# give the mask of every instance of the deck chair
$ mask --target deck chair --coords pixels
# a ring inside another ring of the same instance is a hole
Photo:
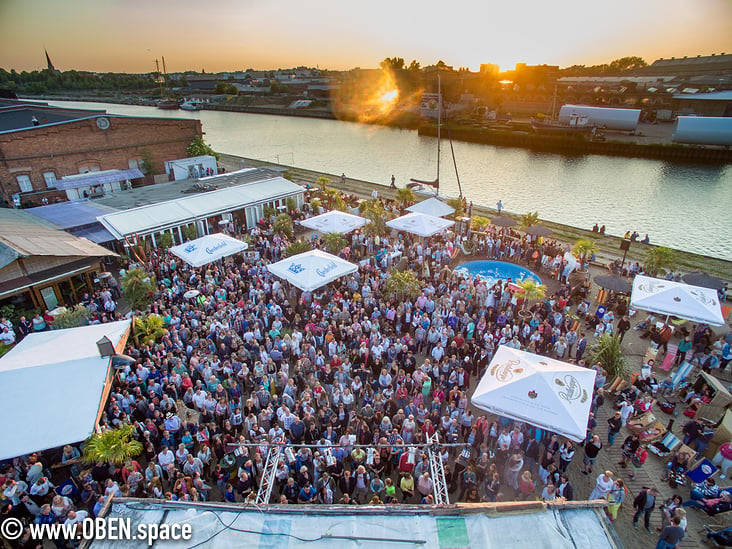
[[[673,391],[677,390],[683,381],[688,377],[692,370],[694,365],[689,362],[684,361],[675,372],[671,375],[671,390]]]
[[[650,444],[648,448],[652,453],[662,457],[668,455],[681,445],[682,441],[675,435],[669,431],[664,436],[661,440]]]
[[[659,367],[663,370],[668,372],[671,368],[674,360],[675,360],[678,350],[678,346],[671,344],[668,345],[668,350],[664,357],[662,362]]]

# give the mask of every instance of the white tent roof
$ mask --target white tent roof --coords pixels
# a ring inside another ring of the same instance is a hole
[[[171,247],[170,251],[194,267],[199,267],[248,249],[248,244],[223,233],[216,233],[218,234],[207,235],[183,244]]]
[[[406,208],[409,212],[421,213],[436,217],[440,217],[454,213],[455,209],[435,197],[432,197]]]
[[[359,267],[338,257],[319,250],[312,250],[280,261],[276,263],[267,265],[267,269],[275,275],[288,281],[303,291],[312,291],[333,281],[345,275],[355,272]]]
[[[104,215],[97,218],[116,238],[120,239],[126,235],[138,234],[143,235],[202,219],[229,212],[257,204],[262,204],[291,196],[295,196],[304,192],[303,188],[281,177],[275,177],[199,194],[190,195],[176,199]]]
[[[365,218],[336,210],[334,210],[306,219],[300,222],[302,226],[316,230],[322,233],[341,233],[345,234],[357,229],[369,222],[369,220]]]
[[[107,382],[111,359],[100,355],[96,342],[106,335],[120,353],[127,341],[131,320],[117,322],[30,334],[0,360],[0,385],[3,389],[3,397],[0,401],[0,459],[5,459],[84,440],[93,432],[100,416],[106,395]]]
[[[663,315],[670,315],[696,322],[714,325],[720,325],[724,324],[719,298],[716,290],[639,275],[633,281],[630,307]]]
[[[471,400],[475,406],[485,411],[528,423],[559,434],[578,442],[585,438],[595,379],[596,371],[500,345],[483,377],[476,388]]]
[[[411,213],[386,222],[387,226],[400,231],[404,231],[424,237],[428,237],[440,232],[453,225],[455,221],[446,220],[442,218],[420,213]]]

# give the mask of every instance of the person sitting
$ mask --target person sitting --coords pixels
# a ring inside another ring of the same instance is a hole
[[[667,481],[672,470],[675,474],[682,475],[686,474],[690,465],[691,457],[689,453],[684,451],[680,451],[673,456],[672,460],[667,463],[667,467],[664,476],[660,479],[663,481]]]
[[[712,516],[724,512],[730,511],[732,508],[732,495],[728,492],[724,492],[717,498],[704,498],[700,500],[688,500],[683,503],[683,506],[688,507],[692,507],[703,510],[707,515]]]
[[[704,481],[694,484],[690,492],[690,498],[693,500],[700,501],[704,499],[710,499],[720,497],[720,492],[719,487],[713,478],[709,478]]]

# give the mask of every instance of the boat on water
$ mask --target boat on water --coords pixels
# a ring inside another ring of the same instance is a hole
[[[187,98],[182,102],[180,103],[179,108],[184,110],[193,111],[197,111],[202,109],[204,105],[205,105],[209,102],[203,99],[193,98]]]
[[[175,110],[179,108],[178,100],[174,99],[162,99],[157,102],[157,107],[161,109],[168,110]]]
[[[592,133],[596,130],[596,126],[590,123],[588,116],[572,115],[567,123],[554,120],[543,120],[536,118],[531,118],[531,125],[534,131],[541,133],[570,133],[575,134]]]

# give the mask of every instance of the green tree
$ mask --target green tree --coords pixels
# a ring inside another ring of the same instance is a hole
[[[142,310],[147,308],[151,302],[153,292],[155,288],[154,276],[142,269],[138,268],[133,268],[127,270],[121,280],[122,294],[125,300],[133,310]]]
[[[287,246],[285,250],[285,257],[290,257],[304,253],[312,250],[313,248],[309,242],[301,240],[297,240]]]
[[[290,215],[286,213],[283,213],[278,215],[273,223],[273,229],[277,234],[288,237],[291,237],[294,233],[293,221]]]
[[[490,225],[490,221],[488,218],[480,216],[473,216],[471,219],[471,228],[473,231],[482,232]]]
[[[391,212],[387,212],[383,205],[380,201],[371,199],[360,203],[359,208],[360,214],[371,222],[367,224],[362,228],[366,234],[383,236],[389,233],[390,229],[385,222],[393,218]]]
[[[528,212],[522,215],[520,221],[520,228],[525,229],[529,227],[537,224],[539,220],[539,211],[533,212]]]
[[[78,304],[73,307],[68,309],[55,317],[54,325],[58,328],[70,328],[84,326],[88,324],[88,320],[91,316],[91,312],[84,304]]]
[[[386,293],[395,296],[399,301],[412,300],[418,296],[422,289],[420,280],[412,270],[400,270],[392,268],[389,272],[384,284],[384,289]]]
[[[163,250],[167,250],[169,248],[173,246],[173,238],[171,234],[166,232],[158,233],[155,237],[156,242],[159,248]]]
[[[186,241],[194,240],[198,237],[198,233],[196,225],[192,223],[182,228],[182,232],[184,237]]]
[[[599,362],[608,374],[608,379],[619,376],[625,379],[629,377],[630,371],[624,353],[622,349],[619,335],[604,333],[598,338],[590,348],[589,353],[589,363],[595,364]]]
[[[133,438],[135,426],[128,424],[120,427],[120,428],[93,434],[84,445],[82,457],[83,461],[88,464],[93,464],[99,462],[108,463],[114,465],[119,465],[141,454],[143,450],[142,444]]]
[[[322,247],[328,252],[332,254],[337,254],[346,246],[348,242],[344,236],[340,233],[327,233],[321,237]]]
[[[599,250],[598,245],[593,241],[585,239],[578,239],[572,249],[572,254],[579,257],[581,263],[581,267],[583,270],[584,265],[587,261],[588,257],[590,257]]]
[[[151,341],[155,343],[168,334],[163,317],[153,313],[141,316],[136,316],[134,320],[134,338],[138,343],[146,344]]]
[[[388,58],[388,57],[380,62],[380,67],[385,70],[399,71],[405,69],[405,59],[398,57]]]
[[[396,192],[396,197],[395,199],[397,204],[400,209],[405,209],[410,206],[414,204],[416,200],[415,194],[413,190],[409,188],[399,188]]]
[[[140,154],[142,159],[141,166],[141,170],[144,174],[149,175],[154,174],[154,162],[152,152],[146,148],[142,148]]]
[[[546,294],[546,286],[538,283],[532,279],[528,278],[522,281],[518,281],[517,284],[523,289],[523,305],[522,310],[526,310],[529,303],[534,300],[539,300],[544,298]]]
[[[652,276],[656,276],[660,274],[665,274],[666,270],[673,270],[677,264],[677,256],[676,251],[667,247],[660,246],[649,249],[646,255],[644,263],[644,270]]]
[[[451,217],[455,220],[457,220],[465,216],[464,201],[459,198],[451,198],[447,200],[447,204],[455,210]]]
[[[218,94],[234,95],[238,95],[238,90],[236,86],[230,83],[222,82],[218,82],[215,89],[215,93]]]
[[[193,157],[207,155],[216,157],[217,162],[220,158],[220,155],[213,150],[203,139],[201,136],[196,136],[189,145],[186,149],[186,153],[187,157]]]

